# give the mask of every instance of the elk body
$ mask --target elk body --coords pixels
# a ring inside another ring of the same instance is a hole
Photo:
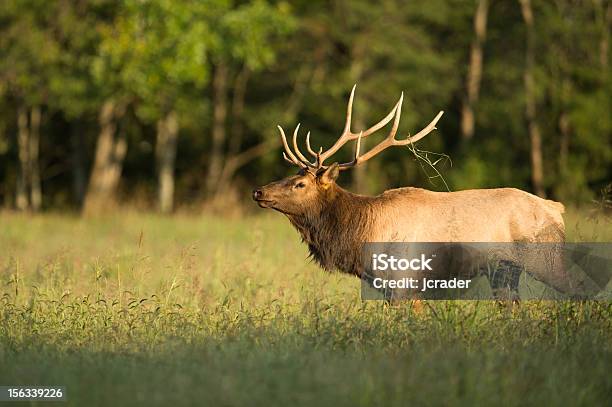
[[[335,144],[328,150],[315,152],[310,146],[309,133],[306,137],[306,147],[314,162],[309,161],[298,147],[297,139],[299,124],[293,134],[293,152],[290,148],[283,130],[279,127],[285,151],[283,155],[286,160],[300,168],[298,174],[261,187],[253,192],[253,199],[263,208],[271,208],[284,214],[298,231],[314,259],[326,270],[338,269],[342,272],[361,275],[361,248],[364,242],[556,242],[564,241],[563,205],[514,188],[478,189],[450,192],[436,192],[410,187],[388,190],[377,196],[365,196],[352,193],[342,188],[335,182],[340,172],[365,162],[388,147],[412,144],[433,131],[443,112],[439,113],[429,125],[413,136],[398,140],[396,136],[399,123],[403,95],[388,115],[376,125],[359,133],[350,132],[354,89],[349,100],[344,131]],[[355,157],[350,163],[325,165],[324,161],[329,158],[346,143],[356,140]],[[362,155],[360,151],[361,141],[392,121],[393,125],[387,137],[380,143]]]

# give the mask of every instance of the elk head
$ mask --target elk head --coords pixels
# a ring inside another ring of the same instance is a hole
[[[298,215],[315,210],[317,212],[326,205],[323,204],[333,196],[335,180],[339,174],[339,165],[335,163],[328,167],[317,170],[306,168],[299,171],[297,175],[288,177],[279,181],[273,182],[258,189],[253,192],[253,199],[263,208],[272,208],[288,215]]]
[[[388,115],[371,127],[366,130],[355,133],[351,131],[352,109],[356,84],[352,89],[347,108],[347,112],[344,130],[336,142],[324,153],[321,147],[316,153],[310,146],[310,131],[306,136],[306,150],[312,157],[312,162],[300,151],[297,140],[300,124],[294,130],[292,140],[293,152],[288,143],[287,138],[282,127],[278,126],[284,148],[283,156],[286,161],[300,168],[298,174],[266,185],[253,191],[253,199],[263,208],[272,208],[288,215],[298,216],[307,213],[319,213],[327,204],[332,201],[338,190],[335,181],[341,171],[360,165],[389,147],[394,146],[404,146],[416,142],[434,130],[436,125],[443,113],[442,111],[422,130],[416,134],[400,140],[395,139],[399,124],[403,99],[403,93]],[[327,160],[349,141],[356,141],[354,158],[350,162],[337,164],[324,165]],[[367,152],[361,155],[361,141],[387,125],[393,119],[393,124],[386,138]]]

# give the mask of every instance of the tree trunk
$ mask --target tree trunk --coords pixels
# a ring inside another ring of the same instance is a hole
[[[602,76],[604,81],[607,79],[609,62],[610,32],[612,21],[612,3],[600,0],[594,0],[596,21],[599,26],[601,31],[601,35],[599,43],[599,62],[602,69]]]
[[[303,104],[305,93],[312,87],[315,78],[315,74],[319,74],[320,83],[324,83],[324,60],[315,57],[316,62],[316,66],[313,67],[312,64],[303,64],[299,69],[292,87],[292,91],[285,105],[285,108],[280,121],[286,123],[295,121],[296,116],[299,112]]]
[[[473,138],[475,125],[474,106],[478,99],[482,74],[483,58],[483,47],[486,36],[488,10],[489,6],[488,0],[479,0],[474,18],[474,38],[471,45],[470,58],[466,82],[466,94],[463,103],[461,117],[461,128],[463,141]]]
[[[268,152],[278,144],[276,142],[264,141],[237,154],[231,156],[227,158],[224,164],[223,170],[220,176],[220,180],[215,195],[214,200],[219,201],[223,194],[228,191],[230,185],[234,175],[240,168],[255,159]]]
[[[560,173],[562,177],[568,173],[568,158],[569,150],[570,134],[570,130],[569,119],[565,110],[564,110],[559,114],[558,125],[561,136],[559,150],[559,167]]]
[[[222,168],[223,158],[223,149],[226,136],[227,97],[227,84],[228,68],[225,62],[221,61],[215,68],[214,73],[212,87],[213,85],[213,116],[212,143],[209,155],[210,158],[208,171],[206,179],[206,192],[209,197],[213,196],[216,189]]]
[[[23,107],[19,107],[17,113],[18,134],[17,138],[18,142],[19,171],[16,188],[16,207],[20,210],[28,210],[30,206],[29,203],[29,199],[30,163],[29,155],[30,149],[30,135],[29,131],[27,110]]]
[[[231,139],[228,148],[228,154],[224,162],[223,169],[219,178],[219,182],[215,192],[217,201],[228,188],[235,174],[239,169],[253,160],[265,154],[279,145],[281,141],[277,138],[261,142],[241,152],[240,151],[243,129],[242,114],[244,110],[247,82],[250,76],[250,71],[246,67],[236,78],[233,98]],[[282,122],[293,121],[302,104],[304,96],[309,87],[308,85],[314,80],[314,75],[317,70],[308,65],[304,65],[299,72],[293,85],[293,89],[283,114]],[[318,62],[318,72],[323,64],[321,58],[315,58]],[[322,81],[322,76],[318,79]]]
[[[530,140],[531,175],[534,192],[541,197],[545,197],[545,193],[543,183],[543,170],[542,145],[540,129],[537,121],[536,108],[536,93],[534,77],[535,53],[535,37],[534,18],[530,0],[519,0],[521,5],[521,9],[526,29],[526,55],[524,75],[524,80],[526,104],[526,116]]]
[[[101,108],[99,115],[100,132],[98,137],[93,167],[88,186],[83,210],[85,215],[95,215],[111,208],[115,203],[115,195],[121,172],[123,162],[127,149],[127,143],[124,134],[117,134],[117,122],[123,114],[124,109],[111,100],[107,100]]]
[[[173,110],[157,121],[157,136],[156,151],[158,178],[158,200],[159,210],[163,213],[169,213],[173,210],[174,196],[174,187],[175,181],[174,177],[176,152],[178,135],[178,121],[176,113]]]
[[[247,84],[250,76],[250,70],[245,66],[236,77],[234,83],[234,88],[232,100],[231,129],[231,133],[228,148],[228,155],[232,156],[236,154],[240,151],[244,130],[244,120],[243,116],[244,112],[245,102]]]
[[[224,194],[229,188],[233,177],[235,173],[239,168],[258,156],[265,153],[270,147],[266,148],[270,143],[264,142],[259,144],[255,151],[260,153],[254,154],[251,152],[252,148],[248,149],[249,154],[240,153],[244,130],[243,114],[244,112],[247,82],[250,76],[250,70],[245,66],[237,75],[234,82],[234,89],[232,99],[231,126],[230,135],[227,152],[223,165],[214,193],[214,200],[218,200],[220,194]]]
[[[600,45],[600,62],[603,72],[607,72],[608,75],[609,73],[608,69],[609,63],[610,33],[612,22],[612,3],[608,3],[606,11],[605,23]]]
[[[40,141],[41,106],[35,106],[31,109],[30,116],[30,132],[29,149],[30,171],[30,188],[31,206],[33,211],[37,211],[40,210],[42,203],[42,197],[40,173],[39,159]]]
[[[71,163],[72,171],[73,193],[74,199],[78,207],[82,206],[84,200],[86,189],[86,176],[83,158],[83,148],[84,150],[81,128],[77,122],[71,127]]]
[[[561,81],[560,97],[561,109],[558,120],[558,128],[560,133],[559,156],[559,170],[561,177],[561,182],[563,182],[565,177],[568,173],[568,162],[570,139],[571,131],[570,120],[568,114],[568,107],[571,97],[571,88],[569,79],[565,78]]]

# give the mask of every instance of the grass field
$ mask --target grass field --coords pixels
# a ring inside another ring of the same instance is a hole
[[[523,303],[516,305],[492,302],[428,302],[421,313],[408,307],[361,301],[358,278],[324,272],[306,260],[306,248],[281,215],[227,219],[181,215],[170,218],[124,212],[115,217],[87,220],[65,215],[30,216],[0,213],[0,385],[61,385],[67,388],[68,404],[76,406],[119,405],[281,405],[286,406],[467,405],[606,405],[612,398],[612,304],[599,302]],[[610,223],[586,221],[575,212],[566,217],[571,240],[612,241]]]

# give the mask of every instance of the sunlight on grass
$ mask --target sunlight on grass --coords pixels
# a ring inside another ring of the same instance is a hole
[[[0,384],[57,384],[67,386],[70,405],[126,404],[139,401],[151,404],[194,403],[237,405],[289,404],[294,405],[405,405],[407,399],[417,404],[446,404],[452,402],[470,405],[494,402],[502,397],[508,405],[563,404],[570,398],[580,404],[601,404],[612,388],[607,376],[612,360],[612,308],[609,303],[583,302],[509,304],[494,302],[430,302],[418,313],[407,305],[389,306],[377,301],[361,302],[358,278],[325,272],[307,260],[307,250],[285,219],[275,214],[233,220],[190,216],[163,217],[123,212],[120,216],[89,220],[61,215],[27,216],[0,214]],[[582,222],[574,231],[569,226],[580,214],[570,211],[568,218],[569,240],[612,240],[609,226],[597,221]],[[547,387],[546,400],[538,387]]]

